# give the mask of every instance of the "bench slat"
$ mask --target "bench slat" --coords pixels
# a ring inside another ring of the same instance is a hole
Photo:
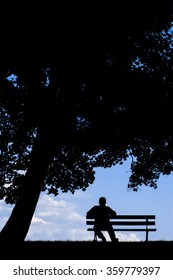
[[[111,218],[114,219],[146,219],[144,220],[149,219],[155,219],[155,215],[117,215],[114,217]],[[87,216],[87,219],[93,219],[95,218],[91,216]]]
[[[129,229],[123,228],[119,228],[115,229],[115,228],[112,230],[117,231],[145,231],[147,230],[146,229],[147,228],[142,229],[136,228],[129,228],[131,229],[127,228]],[[152,228],[148,229],[147,231],[155,231],[158,229]],[[94,228],[88,228],[87,231],[94,231]],[[103,229],[102,231],[104,231]]]
[[[144,220],[149,219],[155,219],[155,215],[115,215],[117,216],[112,219],[146,219]]]
[[[145,221],[146,222],[142,221],[110,221],[110,224],[115,225],[125,225],[125,226],[127,225],[132,226],[136,225],[140,226],[147,225],[155,225],[155,222],[153,221],[147,221],[149,222]],[[93,221],[86,221],[86,224],[89,225],[93,225],[96,223]]]

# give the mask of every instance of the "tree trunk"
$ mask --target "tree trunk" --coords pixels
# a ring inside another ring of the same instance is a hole
[[[9,219],[2,230],[0,234],[0,241],[15,242],[20,242],[24,241],[29,229],[32,218],[34,214],[35,210],[44,182],[46,175],[47,169],[53,157],[53,143],[50,143],[50,134],[45,136],[46,133],[38,132],[37,136],[36,141],[33,147],[30,164],[27,172],[25,178],[24,183],[22,187],[20,195],[13,210]]]

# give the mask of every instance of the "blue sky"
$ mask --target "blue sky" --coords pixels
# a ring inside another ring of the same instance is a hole
[[[70,193],[61,194],[56,197],[42,193],[39,200],[26,240],[93,240],[93,232],[87,232],[87,227],[85,223],[86,212],[94,205],[98,204],[98,200],[100,196],[105,196],[107,200],[107,204],[117,212],[117,214],[156,214],[156,225],[157,231],[149,233],[149,240],[173,240],[173,175],[166,176],[162,176],[158,182],[158,188],[154,189],[146,186],[140,188],[138,192],[127,190],[128,178],[130,174],[129,161],[127,161],[122,165],[118,165],[114,167],[105,169],[101,168],[96,169],[96,177],[95,181],[85,192],[81,191],[77,191],[74,195]],[[129,240],[134,240],[136,241],[145,240],[145,232],[117,232],[116,234],[120,241]],[[7,220],[12,210],[13,206],[7,205],[2,201],[0,201],[0,230]],[[106,233],[107,241],[109,238]]]

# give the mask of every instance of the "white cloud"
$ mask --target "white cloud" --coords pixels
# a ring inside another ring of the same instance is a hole
[[[129,235],[120,233],[117,233],[117,239],[118,237],[120,241],[141,241],[141,239],[136,235],[138,234],[130,233]]]
[[[78,221],[85,222],[85,218],[77,213],[73,212],[72,212],[68,214],[67,219],[67,220],[72,221]]]
[[[45,207],[45,203],[46,204],[46,208],[49,207],[55,207],[64,208],[68,205],[67,204],[65,200],[57,200],[49,196],[44,194],[40,199],[39,203],[40,207]]]
[[[47,222],[42,219],[39,218],[34,216],[32,220],[32,224],[51,224],[51,222]]]
[[[41,239],[48,240],[81,240],[81,238],[85,238],[85,232],[88,236],[88,234],[85,228],[85,217],[76,212],[76,206],[72,203],[68,201],[64,200],[57,200],[57,198],[53,198],[49,196],[44,194],[40,199],[36,209],[35,214],[32,220],[29,232],[26,239],[35,240]]]

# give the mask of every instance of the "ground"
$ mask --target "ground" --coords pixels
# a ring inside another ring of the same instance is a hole
[[[160,241],[138,242],[119,242],[114,244],[111,242],[101,243],[103,242],[81,241],[41,241],[26,241],[20,244],[1,244],[0,256],[0,260],[11,260],[15,259],[22,260],[29,260],[27,259],[36,260],[92,260],[142,260],[149,259],[153,260],[172,259],[173,245],[173,241]]]

